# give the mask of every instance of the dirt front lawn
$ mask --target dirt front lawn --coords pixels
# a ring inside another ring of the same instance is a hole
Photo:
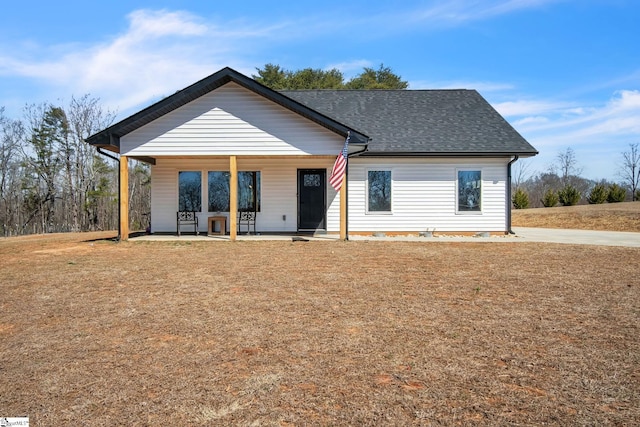
[[[638,425],[640,421],[640,249],[523,243],[291,242],[114,242],[100,239],[113,235],[94,233],[0,239],[0,417],[29,416],[33,426],[74,425],[269,425]]]

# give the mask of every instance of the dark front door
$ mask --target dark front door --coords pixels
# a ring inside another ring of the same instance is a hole
[[[314,230],[326,228],[326,206],[325,202],[326,198],[326,170],[322,169],[306,169],[302,170],[298,170],[298,230]]]

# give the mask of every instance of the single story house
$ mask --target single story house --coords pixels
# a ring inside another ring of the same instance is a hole
[[[427,231],[459,233],[509,233],[511,224],[510,167],[518,158],[537,155],[537,151],[475,90],[323,90],[275,91],[232,69],[225,68],[192,85],[89,137],[87,143],[120,155],[121,239],[128,237],[128,159],[136,159],[151,164],[151,232],[177,232],[177,211],[196,211],[199,232],[207,232],[207,217],[224,215],[231,240],[240,232],[236,221],[241,211],[255,212],[255,227],[258,233],[339,233],[344,240],[351,234],[406,234]],[[346,139],[347,162],[343,185],[338,192],[329,182],[336,157],[343,152]]]

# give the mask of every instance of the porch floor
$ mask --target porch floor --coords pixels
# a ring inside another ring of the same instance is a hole
[[[339,240],[339,234],[332,233],[330,234],[290,234],[285,233],[279,234],[244,234],[237,234],[236,241],[262,241],[273,240],[290,241],[295,240],[306,241],[335,241]],[[175,234],[132,234],[129,238],[130,241],[222,241],[230,241],[230,235],[207,235],[206,232],[198,235],[181,233],[180,237]]]

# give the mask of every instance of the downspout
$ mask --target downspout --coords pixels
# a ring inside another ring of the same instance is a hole
[[[345,171],[346,179],[344,184],[345,186],[345,191],[347,191],[346,216],[347,219],[346,224],[346,240],[349,240],[348,213],[348,209],[349,205],[348,200],[348,186],[349,158],[360,154],[368,150],[368,144],[370,140],[369,140],[363,149],[359,151],[352,153],[348,153],[347,156],[347,166]]]
[[[513,159],[508,163],[507,168],[507,228],[508,234],[515,234],[512,229],[512,164],[516,162],[520,158],[516,154]]]
[[[119,163],[120,159],[102,150],[101,147],[97,147],[97,152],[102,155],[112,159]],[[118,234],[116,240],[119,241],[121,240],[120,228],[121,210],[120,203],[118,203]],[[119,189],[120,185],[120,169],[118,166],[118,189]],[[119,194],[119,190],[118,190],[118,194]]]

